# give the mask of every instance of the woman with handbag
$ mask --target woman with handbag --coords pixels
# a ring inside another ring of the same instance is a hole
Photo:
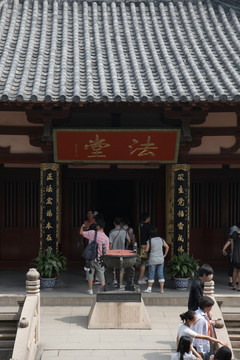
[[[147,253],[150,249],[149,262],[149,269],[148,284],[148,288],[143,292],[150,293],[152,292],[152,286],[154,281],[155,275],[156,271],[157,272],[158,280],[160,287],[160,294],[164,293],[164,281],[165,283],[164,274],[164,259],[168,253],[169,247],[165,241],[165,240],[158,236],[158,231],[156,227],[151,227],[150,232],[150,239],[147,243],[146,249]],[[163,249],[165,250],[163,254]]]

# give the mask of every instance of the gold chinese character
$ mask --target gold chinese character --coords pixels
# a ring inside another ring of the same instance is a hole
[[[52,197],[48,197],[46,203],[46,205],[52,205],[53,203],[53,198]]]
[[[47,176],[47,181],[53,180],[53,178],[52,173],[48,173]]]
[[[46,241],[52,241],[52,239],[51,234],[48,234],[46,238]]]
[[[51,250],[49,251],[52,252],[52,248],[53,247],[49,246],[48,245],[47,250]]]
[[[47,210],[46,215],[48,217],[52,217],[53,215],[51,210]]]
[[[184,173],[179,173],[177,177],[177,180],[180,181],[184,181]]]
[[[180,252],[181,254],[184,253],[184,250],[182,246],[183,245],[179,246],[177,250],[179,254]]]
[[[184,242],[184,239],[182,235],[180,234],[178,234],[178,239],[177,240],[181,242]]]
[[[92,150],[92,155],[89,155],[88,158],[98,157],[105,157],[107,156],[102,154],[102,149],[109,147],[110,147],[110,144],[107,144],[105,141],[105,139],[99,139],[99,135],[96,134],[96,139],[94,140],[89,140],[89,144],[86,144],[84,147],[85,150],[88,150],[90,147]]]
[[[177,216],[180,217],[184,217],[184,211],[183,210],[179,210],[177,213]]]
[[[50,222],[48,222],[45,228],[49,230],[49,229],[54,228],[52,227]]]
[[[148,136],[147,141],[147,142],[143,144],[138,144],[141,146],[137,147],[139,146],[134,147],[139,143],[139,141],[135,139],[131,140],[133,141],[133,144],[128,146],[128,147],[131,151],[130,150],[130,155],[132,155],[136,152],[140,151],[138,154],[139,157],[144,156],[150,155],[153,157],[155,156],[154,152],[150,151],[151,150],[157,149],[159,148],[155,146],[154,147],[155,143],[151,143],[151,136]]]
[[[184,199],[182,197],[178,199],[177,202],[179,206],[184,206]]]
[[[46,188],[46,192],[53,192],[53,190],[52,185],[47,185]]]
[[[181,184],[179,188],[178,187],[178,192],[179,194],[183,194],[184,193],[183,188],[183,187]]]
[[[183,230],[184,226],[185,225],[181,222],[177,224],[177,226],[179,230]]]

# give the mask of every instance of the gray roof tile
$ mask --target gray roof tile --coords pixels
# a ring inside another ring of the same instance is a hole
[[[68,102],[144,102],[231,101],[240,101],[240,7],[236,0],[161,0],[129,1],[107,0],[103,1],[61,0],[0,0],[0,97],[1,101]]]

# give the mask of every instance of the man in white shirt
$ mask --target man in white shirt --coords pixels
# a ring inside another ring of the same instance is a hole
[[[197,315],[197,320],[196,324],[191,326],[191,329],[195,331],[196,333],[208,336],[211,336],[211,322],[208,315],[210,312],[214,304],[214,300],[208,296],[204,296],[200,298],[199,303],[199,307],[195,312]],[[193,345],[196,349],[199,354],[204,358],[210,351],[210,344],[208,340],[198,338],[194,338]]]

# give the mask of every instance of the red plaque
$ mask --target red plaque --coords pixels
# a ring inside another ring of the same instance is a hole
[[[177,162],[179,144],[180,130],[176,129],[127,130],[115,130],[65,129],[54,129],[53,137],[54,141],[54,161],[66,163],[71,162],[94,163],[157,163],[172,163]]]

